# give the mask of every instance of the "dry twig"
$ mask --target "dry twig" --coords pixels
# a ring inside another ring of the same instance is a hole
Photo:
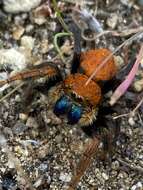
[[[127,117],[127,116],[131,117],[135,115],[135,111],[136,113],[137,109],[139,109],[139,108],[143,103],[143,96],[142,98],[137,105],[131,112],[124,114],[123,114],[113,117],[113,119],[117,119],[123,117]]]
[[[117,158],[117,159],[122,165],[126,166],[132,170],[140,173],[143,174],[143,168],[142,168],[138,166],[133,166],[129,163],[121,159]]]
[[[21,87],[24,85],[24,82],[22,82],[12,90],[7,94],[0,99],[0,103],[10,96]]]

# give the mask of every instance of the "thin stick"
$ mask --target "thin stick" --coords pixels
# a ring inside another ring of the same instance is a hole
[[[129,115],[129,113],[125,113],[127,114],[123,114],[113,117],[114,120],[120,118],[125,117]]]
[[[137,166],[133,166],[125,161],[122,160],[118,158],[117,160],[123,165],[128,167],[132,170],[136,171],[143,174],[143,168]]]
[[[134,108],[132,112],[134,112],[134,114],[141,105],[142,105],[143,101],[143,96],[142,98],[135,108]]]
[[[58,45],[58,41],[57,43],[58,39],[59,38],[65,36],[70,36],[73,34],[71,33],[61,32],[63,33],[57,33],[54,37],[54,45],[60,57],[64,64],[66,62],[64,58],[63,54],[60,49]]]
[[[67,33],[71,33],[70,32],[68,28],[61,15],[61,13],[59,9],[58,8],[56,0],[52,0],[54,9],[57,15],[57,17],[62,26]]]
[[[82,30],[82,35],[83,39],[87,41],[91,41],[96,40],[105,35],[111,34],[112,36],[119,37],[124,37],[128,36],[132,34],[135,34],[139,32],[143,32],[143,27],[138,27],[140,28],[132,28],[128,30],[124,30],[120,32],[121,31],[111,30],[103,30],[105,31],[98,33],[100,34],[93,33],[93,37],[89,38],[84,35],[84,30]]]
[[[141,105],[142,105],[143,101],[143,96],[142,98],[134,109],[128,113],[119,115],[114,117],[113,118],[113,119],[117,119],[123,117],[129,116],[133,116],[137,110],[137,108],[138,110]]]
[[[0,99],[0,103],[4,101],[4,100],[10,96],[21,87],[24,85],[24,82],[22,82],[11,91]]]

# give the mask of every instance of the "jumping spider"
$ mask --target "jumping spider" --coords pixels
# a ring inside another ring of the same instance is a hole
[[[21,72],[15,75],[10,77],[6,80],[0,81],[0,86],[5,84],[17,80],[23,80],[29,78],[35,78],[46,77],[52,87],[49,90],[48,96],[50,101],[52,102],[54,114],[59,117],[64,115],[67,119],[69,125],[76,125],[81,127],[85,133],[89,134],[92,140],[88,145],[80,161],[76,171],[76,175],[73,177],[69,186],[69,190],[75,189],[77,185],[91,161],[91,159],[96,152],[101,141],[103,142],[103,147],[105,152],[112,152],[111,145],[114,143],[119,132],[119,124],[117,127],[116,121],[111,122],[112,114],[114,113],[114,109],[109,106],[104,95],[107,92],[112,88],[112,84],[115,80],[117,69],[113,56],[109,59],[102,69],[100,69],[94,78],[87,84],[86,83],[89,77],[100,64],[111,52],[107,49],[95,49],[80,53],[75,52],[74,57],[71,68],[71,74],[63,79],[59,69],[53,64],[48,63],[44,63],[28,71]],[[34,96],[33,92],[31,91],[29,96]],[[29,101],[33,99],[31,97],[27,104],[31,104]],[[25,98],[28,99],[29,95]]]

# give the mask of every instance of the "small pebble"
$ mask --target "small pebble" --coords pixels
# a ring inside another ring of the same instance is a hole
[[[47,39],[43,39],[41,42],[40,47],[41,45],[41,51],[44,55],[47,51],[48,53],[49,47],[48,40]]]
[[[28,115],[23,113],[20,113],[19,115],[19,119],[23,120],[21,121],[26,121],[28,117]]]
[[[143,184],[140,182],[139,182],[135,185],[139,188],[142,189],[143,188]]]
[[[38,179],[37,179],[35,183],[32,185],[36,188],[37,188],[42,184],[43,178],[42,177]]]
[[[24,124],[20,122],[18,122],[13,126],[12,131],[15,135],[19,135],[24,133],[24,132],[28,127]]]
[[[35,9],[34,12],[35,12],[39,15],[41,15],[47,17],[53,14],[52,13],[52,12],[50,4],[47,2],[48,3],[44,3]]]
[[[11,169],[14,169],[15,168],[15,164],[14,164],[13,160],[9,159],[7,163],[7,167]]]
[[[8,77],[6,72],[1,72],[0,75],[0,80],[3,80],[7,78]]]
[[[122,4],[128,6],[130,9],[132,7],[133,3],[133,1],[129,0],[120,0]]]
[[[142,190],[143,186],[143,184],[140,182],[138,182],[138,183],[132,186],[131,189],[132,190]]]
[[[14,27],[13,31],[13,35],[12,33],[14,39],[17,40],[19,40],[21,36],[22,36],[25,30],[24,27],[20,26],[16,26],[18,27]]]
[[[4,10],[7,12],[12,13],[27,12],[28,12],[32,9],[36,7],[40,4],[41,0],[3,0],[4,6]]]
[[[8,76],[6,72],[1,72],[0,75],[0,80],[3,80],[8,78]],[[9,87],[9,84],[6,84],[1,87],[0,88],[0,94],[2,92]]]
[[[136,92],[141,92],[143,89],[143,79],[135,81],[133,85]]]
[[[109,18],[107,20],[107,24],[111,29],[115,29],[116,26],[118,21],[118,15],[113,13],[114,14],[111,14]]]
[[[33,37],[29,36],[23,36],[21,39],[21,46],[25,47],[26,49],[31,50],[34,48],[34,43],[35,39]]]
[[[40,25],[44,24],[47,20],[47,19],[52,13],[50,6],[47,4],[49,3],[45,4],[47,3],[43,4],[35,9],[33,12],[34,22],[39,25]]]
[[[119,163],[117,160],[113,162],[112,163],[112,169],[117,170],[118,169],[120,164]]]
[[[7,68],[11,70],[18,71],[25,69],[27,65],[26,64],[26,58],[22,53],[17,50],[13,48],[9,49],[1,49],[0,52],[0,69],[2,69]]]
[[[0,134],[0,146],[4,147],[6,145],[7,141],[5,137],[5,136]]]
[[[125,172],[123,171],[119,173],[118,176],[119,179],[126,179],[128,176],[129,175]]]
[[[34,128],[38,128],[38,124],[36,120],[34,120],[36,119],[32,117],[28,117],[26,124],[26,126],[33,128],[34,126]]]
[[[60,175],[59,179],[64,182],[70,182],[71,178],[71,175],[70,175],[66,173],[61,172]]]
[[[88,183],[92,185],[94,184],[95,179],[91,177],[89,177],[88,181],[89,179]]]
[[[123,66],[124,64],[124,61],[122,57],[120,56],[114,56],[115,63],[119,71]]]
[[[106,173],[102,173],[102,177],[106,180],[110,179],[109,178],[109,177]]]
[[[34,30],[34,25],[30,24],[28,24],[25,29],[26,33],[32,32],[33,28]]]
[[[59,143],[63,140],[63,136],[62,135],[58,135],[55,137],[55,141],[58,143]]]
[[[128,119],[128,123],[132,126],[136,125],[135,124],[135,122],[133,118],[131,117]]]
[[[41,163],[43,164],[39,164],[41,165],[37,168],[40,170],[45,172],[46,170],[47,172],[48,166],[46,163]]]

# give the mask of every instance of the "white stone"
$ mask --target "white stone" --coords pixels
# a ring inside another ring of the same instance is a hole
[[[8,78],[7,73],[5,72],[1,72],[0,75],[0,80],[4,80]],[[2,92],[9,87],[9,84],[6,84],[0,87],[0,94]]]
[[[134,126],[135,124],[135,122],[133,118],[131,116],[128,120],[128,122],[130,126]]]
[[[2,135],[0,135],[0,146],[5,147],[7,142],[6,138]]]
[[[14,164],[13,160],[9,159],[7,163],[8,168],[13,169],[11,168],[15,168],[15,164]]]
[[[0,69],[8,68],[12,70],[13,71],[20,71],[26,68],[27,64],[26,66],[26,59],[24,55],[20,52],[13,48],[9,49],[1,49],[0,52]]]
[[[46,18],[42,17],[37,17],[39,18],[34,18],[34,22],[39,25],[41,25],[45,23],[47,21]]]
[[[116,27],[118,19],[118,15],[113,13],[114,14],[111,14],[109,18],[107,20],[107,24],[110,28],[114,29]]]
[[[0,168],[0,170],[3,174],[4,172],[5,174],[6,168]]]
[[[43,179],[41,178],[39,178],[39,180],[38,178],[34,184],[34,187],[37,188],[42,184]]]
[[[137,186],[136,188],[136,185],[133,185],[131,188],[131,190],[136,190]]]
[[[115,63],[119,71],[124,65],[124,61],[122,57],[120,56],[114,56]]]
[[[134,82],[133,86],[136,91],[137,92],[141,92],[143,88],[143,78]]]
[[[41,0],[3,0],[4,6],[4,10],[7,12],[12,13],[27,12],[36,7],[41,3]]]
[[[138,183],[132,186],[131,189],[132,190],[142,190],[142,188],[143,186],[141,182],[138,182]]]
[[[19,115],[19,119],[22,119],[20,120],[26,121],[28,117],[28,115],[23,113],[20,113]]]
[[[66,173],[61,172],[60,175],[59,179],[64,182],[70,182],[71,178],[71,175],[70,175]]]
[[[102,173],[102,177],[106,180],[110,179],[109,178],[109,177],[106,173]]]
[[[28,117],[26,124],[26,126],[33,128],[33,127],[38,128],[38,123],[37,123],[35,118],[33,117]]]
[[[32,50],[34,47],[34,43],[35,39],[30,36],[26,36],[26,35],[22,37],[21,40],[21,46],[25,47],[27,49]]]
[[[139,182],[135,185],[137,185],[137,187],[142,189],[143,185],[141,182]]]
[[[17,40],[19,40],[23,34],[25,30],[25,28],[21,26],[18,26],[14,27],[13,31],[13,35],[12,33],[14,39]]]

